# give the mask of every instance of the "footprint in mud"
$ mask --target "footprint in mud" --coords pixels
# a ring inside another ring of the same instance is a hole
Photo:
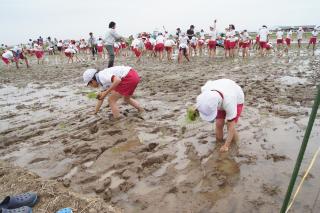
[[[90,153],[99,153],[99,149],[93,148],[91,148],[91,146],[89,144],[85,143],[72,148],[72,151],[71,149],[72,154],[84,154],[88,155]],[[66,151],[68,151],[67,149]]]
[[[45,157],[41,158],[40,156],[40,158],[36,158],[30,161],[29,164],[32,164],[37,163],[42,161],[46,161],[50,159]]]
[[[278,195],[281,191],[279,187],[279,186],[270,185],[266,184],[263,184],[261,188],[262,188],[262,192],[265,194],[270,195],[268,196],[273,196]]]
[[[93,125],[95,126],[90,127],[90,129],[89,129],[91,134],[94,134],[98,132],[99,128],[97,125]]]
[[[103,132],[102,135],[107,135],[107,134],[111,136],[113,136],[117,134],[122,135],[122,130],[110,130]]]
[[[274,163],[275,162],[282,161],[290,159],[290,158],[284,155],[280,155],[275,153],[271,154],[269,154],[264,158],[267,160],[272,159]]]
[[[170,156],[167,154],[162,154],[164,155],[156,156],[148,158],[141,164],[143,168],[146,168],[154,166],[156,164],[160,164],[169,159]]]

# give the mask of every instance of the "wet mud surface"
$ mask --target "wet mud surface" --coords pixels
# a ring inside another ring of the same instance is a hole
[[[278,58],[271,56],[264,58],[253,57],[246,61],[239,59],[229,61],[218,57],[214,63],[206,58],[192,57],[192,63],[179,64],[146,59],[137,65],[133,59],[118,58],[116,62],[133,66],[138,72],[142,79],[136,91],[135,98],[147,109],[145,119],[140,118],[134,109],[127,105],[121,104],[122,119],[118,121],[110,121],[111,112],[106,103],[99,115],[93,115],[95,100],[90,99],[85,95],[92,90],[82,86],[82,74],[85,69],[93,65],[88,63],[68,65],[35,65],[30,69],[13,70],[0,72],[1,85],[0,90],[0,159],[14,164],[38,175],[45,180],[56,181],[67,191],[94,198],[103,199],[105,203],[119,207],[125,212],[277,212],[281,206],[307,123],[320,74],[320,57],[311,57],[307,54],[303,55]],[[219,153],[220,144],[215,142],[214,125],[199,121],[189,124],[185,119],[186,108],[194,103],[202,86],[208,79],[230,78],[239,83],[245,92],[245,108],[237,128],[240,134],[240,140],[233,145],[229,153]],[[293,212],[307,212],[320,206],[319,202],[314,201],[320,181],[316,177],[320,175],[318,161],[315,165],[293,207]],[[302,175],[318,145],[320,130],[320,120],[318,115],[301,170]]]

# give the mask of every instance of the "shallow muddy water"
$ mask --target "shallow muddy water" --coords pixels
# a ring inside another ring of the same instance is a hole
[[[143,59],[142,63],[136,64],[133,59],[117,58],[117,63],[129,64],[137,70],[142,79],[136,91],[135,97],[146,109],[145,121],[139,117],[137,112],[129,106],[121,104],[122,119],[118,121],[109,120],[111,113],[106,103],[98,115],[93,115],[95,100],[90,99],[85,95],[92,90],[83,87],[81,73],[91,64],[57,65],[33,65],[31,69],[5,71],[1,70],[0,105],[0,158],[32,171],[44,178],[60,181],[72,191],[82,194],[101,197],[107,202],[122,208],[127,212],[278,212],[281,206],[307,123],[319,79],[320,61],[318,57],[311,57],[303,51],[300,57],[291,54],[289,58],[278,58],[271,56],[264,58],[253,57],[246,61],[240,59],[226,60],[219,56],[214,63],[205,58],[192,57],[192,63],[179,65],[171,62],[161,62],[151,59]],[[222,77],[233,79],[241,85],[245,93],[245,108],[237,128],[240,134],[240,141],[227,153],[219,153],[220,144],[215,143],[214,125],[199,121],[190,123],[185,120],[185,113],[188,106],[193,105],[202,85],[209,79],[214,80]],[[317,160],[292,209],[292,212],[311,212],[313,208],[319,209],[320,201],[314,201],[319,188],[320,165]],[[302,175],[319,144],[320,123],[318,114],[301,169]]]

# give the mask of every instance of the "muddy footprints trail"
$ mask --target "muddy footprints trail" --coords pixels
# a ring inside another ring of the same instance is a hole
[[[303,60],[292,57],[288,63],[285,59],[277,59],[269,57],[263,61],[259,58],[253,58],[246,62],[241,60],[227,61],[219,58],[213,63],[204,58],[194,58],[191,64],[160,63],[149,59],[133,66],[143,78],[135,95],[147,110],[145,119],[140,118],[135,110],[126,105],[121,105],[122,119],[118,121],[110,121],[110,111],[105,103],[102,111],[97,115],[91,115],[96,101],[86,98],[88,89],[82,87],[81,74],[88,65],[35,66],[30,70],[21,70],[9,72],[1,72],[0,105],[0,158],[32,171],[43,178],[58,181],[65,189],[85,196],[102,198],[106,203],[122,208],[126,212],[262,212],[277,211],[288,180],[290,175],[287,168],[291,168],[300,141],[303,135],[304,124],[314,95],[316,80],[319,76],[319,60],[313,59],[307,63]],[[235,80],[243,87],[246,97],[246,106],[237,128],[240,133],[240,141],[226,154],[218,153],[221,144],[216,144],[213,126],[204,122],[186,123],[185,116],[186,108],[194,103],[202,85],[209,79],[228,78]],[[313,192],[314,179],[310,178],[308,191]],[[298,205],[298,210],[304,210],[313,204]],[[132,60],[126,61],[119,59],[118,63],[134,64]],[[320,132],[315,132],[311,140],[315,141]]]

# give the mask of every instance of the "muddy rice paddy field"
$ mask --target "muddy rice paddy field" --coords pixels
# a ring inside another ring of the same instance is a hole
[[[121,105],[122,119],[118,121],[110,121],[111,112],[106,103],[98,115],[93,115],[95,100],[89,99],[86,94],[92,89],[83,87],[82,74],[85,69],[96,65],[103,66],[102,62],[34,65],[29,69],[25,68],[6,70],[2,67],[0,73],[0,197],[10,194],[32,190],[39,193],[40,199],[33,212],[53,212],[63,207],[71,207],[77,212],[244,212],[279,212],[288,184],[308,120],[320,75],[320,62],[319,53],[314,57],[303,51],[298,57],[296,53],[281,58],[270,56],[263,58],[253,56],[245,61],[240,58],[229,60],[219,57],[213,62],[204,57],[193,57],[191,63],[161,62],[148,58],[137,64],[133,58],[117,58],[116,64],[130,65],[136,69],[142,78],[134,96],[145,108],[147,112],[144,120],[140,118],[134,109],[126,105]],[[206,81],[221,78],[229,78],[236,81],[245,91],[245,107],[237,127],[241,138],[228,153],[219,153],[220,144],[215,142],[214,125],[200,121],[190,123],[185,120],[186,108],[194,103],[201,87]],[[320,208],[320,200],[316,200],[320,184],[320,164],[318,159],[290,212],[317,212]],[[319,145],[320,131],[320,117],[318,113],[300,173],[302,176],[313,154]]]

